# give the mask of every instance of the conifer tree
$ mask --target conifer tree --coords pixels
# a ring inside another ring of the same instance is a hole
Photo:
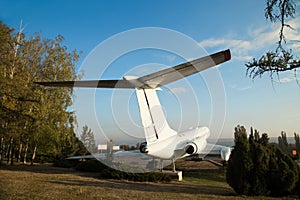
[[[228,162],[228,167],[226,173],[226,179],[229,185],[234,189],[237,194],[249,195],[251,196],[256,195],[260,195],[283,196],[289,194],[298,187],[299,188],[300,181],[297,183],[299,175],[299,168],[295,162],[288,155],[275,145],[269,144],[269,139],[267,134],[265,133],[260,136],[258,131],[251,128],[249,138],[248,140],[245,127],[237,126],[234,133],[235,139],[235,146]],[[282,139],[282,144],[287,144],[286,135],[283,131],[281,137]]]
[[[83,153],[84,155],[88,153],[95,153],[96,149],[96,147],[94,135],[92,130],[88,128],[88,126],[86,125],[84,126],[83,127],[82,132],[80,136],[80,140],[81,140],[86,149],[85,153],[84,151]]]
[[[250,148],[249,143],[247,137],[246,129],[242,126],[238,125],[235,129],[234,135],[235,141],[235,146],[232,152],[229,160],[228,163],[226,174],[226,179],[228,184],[234,189],[237,194],[249,194],[251,185],[250,184],[250,180],[249,178],[253,163],[252,162],[250,155]]]

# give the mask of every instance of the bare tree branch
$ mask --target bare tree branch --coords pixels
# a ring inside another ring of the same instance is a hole
[[[300,65],[300,61],[293,53],[291,49],[287,49],[286,44],[286,38],[284,34],[285,27],[294,30],[292,26],[286,23],[287,18],[291,18],[295,17],[296,5],[293,0],[266,0],[265,16],[267,20],[273,23],[280,21],[281,27],[279,31],[279,39],[275,51],[269,51],[258,59],[255,58],[251,61],[245,64],[247,68],[246,74],[253,79],[257,77],[261,77],[264,73],[268,73],[272,81],[275,73],[279,78],[279,73],[286,71],[294,70],[295,77],[297,81],[296,72]]]

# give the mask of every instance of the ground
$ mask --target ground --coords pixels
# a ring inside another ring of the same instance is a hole
[[[233,191],[226,183],[225,178],[224,171],[218,167],[208,162],[179,161],[177,165],[178,169],[183,169],[184,182],[179,182],[173,181],[170,183],[144,183],[127,181],[111,180],[102,180],[97,178],[97,174],[93,173],[84,173],[76,171],[72,169],[56,168],[46,164],[37,164],[33,166],[22,165],[10,166],[0,165],[0,199],[150,199],[152,200],[157,199],[161,200],[166,199],[244,199],[246,197],[236,196]]]

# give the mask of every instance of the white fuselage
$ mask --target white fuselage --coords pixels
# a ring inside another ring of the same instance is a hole
[[[206,127],[197,127],[197,128],[184,131],[163,140],[152,143],[149,145],[147,145],[148,155],[163,159],[174,159],[174,160],[191,155],[187,153],[186,152],[186,148],[189,144],[193,144],[198,148],[194,151],[199,154],[205,147],[207,143],[206,140],[209,136],[210,133],[208,128]]]

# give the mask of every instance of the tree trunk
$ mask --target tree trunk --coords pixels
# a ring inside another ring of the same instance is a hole
[[[7,164],[9,164],[11,157],[12,151],[13,137],[10,137],[10,142],[8,147],[7,156]]]
[[[10,165],[13,165],[14,161],[15,150],[15,146],[13,143],[11,146],[11,154]]]
[[[24,157],[23,164],[26,164],[27,155],[29,144],[29,142],[27,138],[24,154]]]
[[[23,145],[21,141],[20,140],[19,150],[17,160],[17,162],[21,162],[22,153]]]
[[[8,143],[6,149],[5,147],[4,158],[8,158],[9,150],[9,145]]]
[[[31,162],[31,164],[32,166],[36,155],[37,145],[35,145],[32,157]]]
[[[3,145],[4,141],[4,139],[5,138],[1,137],[0,144],[0,165],[2,163],[3,159],[3,154],[4,156],[3,152],[4,152],[3,148],[4,144]]]

